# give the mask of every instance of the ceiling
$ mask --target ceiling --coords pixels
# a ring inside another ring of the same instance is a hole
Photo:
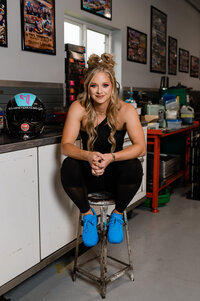
[[[195,9],[200,13],[200,0],[184,0],[187,2]]]

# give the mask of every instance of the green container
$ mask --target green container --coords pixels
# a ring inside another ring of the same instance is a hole
[[[146,109],[146,114],[149,115],[158,115],[158,111],[161,109],[163,110],[165,109],[163,105],[157,104],[147,104]]]
[[[162,92],[162,96],[167,93],[168,94],[172,94],[180,97],[179,98],[180,105],[186,105],[186,89],[182,88],[170,88]]]
[[[166,188],[162,189],[159,193],[158,202],[158,207],[160,207],[164,205],[170,201],[170,193],[168,188]],[[151,198],[147,198],[141,205],[141,206],[146,207],[151,207],[152,203],[152,199]]]

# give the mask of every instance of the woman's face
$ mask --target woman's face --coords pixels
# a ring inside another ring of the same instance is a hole
[[[102,72],[97,73],[92,79],[89,85],[89,90],[90,96],[96,104],[98,104],[109,103],[111,96],[112,88],[112,84],[109,76],[107,73],[100,71]]]

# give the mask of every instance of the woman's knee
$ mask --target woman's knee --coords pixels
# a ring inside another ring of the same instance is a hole
[[[143,171],[142,165],[139,159],[135,158],[137,159],[126,160],[128,161],[122,161],[122,163],[120,167],[120,177],[124,184],[127,183],[139,183],[142,181]]]
[[[79,177],[81,173],[79,160],[74,159],[69,157],[66,158],[65,158],[62,164],[61,169],[61,179],[62,183],[67,183],[71,185],[76,181],[77,182]]]

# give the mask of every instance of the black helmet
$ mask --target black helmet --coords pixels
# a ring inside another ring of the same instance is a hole
[[[45,114],[45,108],[43,104],[36,95],[29,93],[21,93],[16,95],[11,99],[9,101],[6,108],[6,119],[7,125],[9,132],[12,136],[26,140],[34,137],[38,135],[42,132],[44,128]]]

